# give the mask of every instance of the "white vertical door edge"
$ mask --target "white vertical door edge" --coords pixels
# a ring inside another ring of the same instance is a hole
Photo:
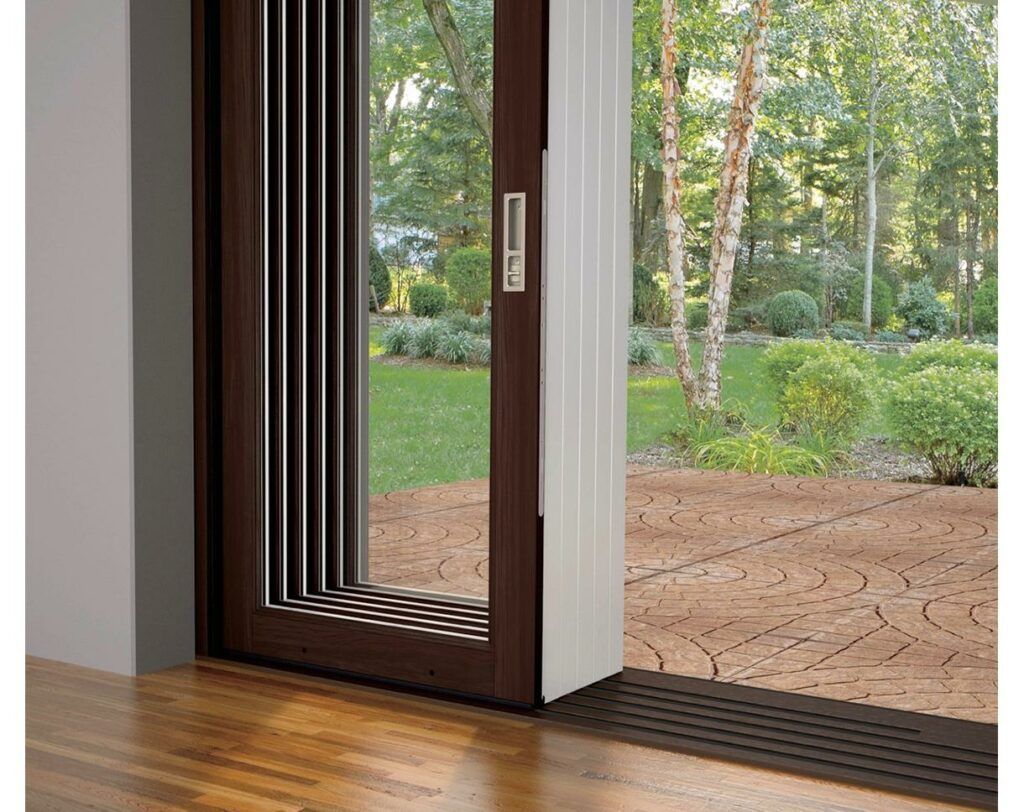
[[[544,522],[542,660],[542,695],[547,702],[621,670],[623,660],[623,606],[625,517],[626,345],[631,292],[629,211],[632,39],[632,6],[630,0],[550,0],[549,95],[543,367],[543,504]]]

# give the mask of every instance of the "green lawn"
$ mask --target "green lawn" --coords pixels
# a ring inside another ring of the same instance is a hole
[[[436,365],[370,363],[370,485],[373,493],[488,476],[490,369],[481,368],[466,369]],[[683,401],[678,381],[672,376],[633,375],[628,382],[627,450],[633,452],[661,442],[683,419]],[[725,350],[723,365],[724,402],[740,410],[753,425],[772,425],[778,418],[758,360],[764,348],[729,345]],[[878,368],[883,376],[895,376],[902,360],[896,355],[877,355]],[[865,428],[867,435],[885,434],[882,417],[876,414]],[[379,353],[380,327],[370,329],[371,354]],[[663,343],[658,347],[667,366],[673,361],[671,344]],[[693,344],[690,351],[700,353],[700,344]]]

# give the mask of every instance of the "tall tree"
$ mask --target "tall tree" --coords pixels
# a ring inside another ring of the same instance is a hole
[[[678,45],[676,37],[677,13],[676,0],[662,0],[661,29],[662,143],[664,208],[666,229],[666,244],[670,285],[671,323],[676,362],[676,370],[687,404],[692,405],[698,400],[697,383],[689,354],[685,306],[685,292],[687,263],[684,239],[685,224],[681,207],[681,183],[679,175],[679,120],[678,103],[680,88],[676,73],[678,57]]]
[[[457,88],[475,123],[491,149],[493,149],[492,116],[492,108],[490,96],[485,83],[481,81],[469,60],[463,38],[449,8],[447,0],[422,0],[424,8],[444,53]]]
[[[750,5],[750,18],[737,72],[728,126],[724,142],[724,154],[716,203],[716,218],[712,241],[706,336],[699,383],[699,406],[716,409],[721,405],[721,364],[735,263],[747,190],[749,168],[756,118],[763,97],[766,67],[768,22],[771,9],[771,0],[753,0]]]

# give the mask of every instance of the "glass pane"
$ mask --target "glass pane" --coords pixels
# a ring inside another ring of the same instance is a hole
[[[370,189],[369,305],[369,488],[368,535],[359,574],[366,583],[485,599],[487,595],[490,447],[490,339],[492,175],[491,122],[493,43],[493,0],[454,0],[424,3],[420,0],[378,0],[370,5],[369,132]]]

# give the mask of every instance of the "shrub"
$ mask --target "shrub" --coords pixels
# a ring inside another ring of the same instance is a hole
[[[730,314],[730,318],[734,315],[739,320],[748,328],[767,325],[767,307],[769,299],[735,308]]]
[[[381,344],[386,355],[405,355],[409,354],[413,333],[413,327],[407,322],[401,321],[387,327],[381,337]]]
[[[703,467],[752,473],[811,476],[827,474],[829,465],[828,458],[811,449],[784,442],[777,432],[766,429],[754,429],[742,435],[718,437],[699,444],[693,447],[695,463]]]
[[[818,307],[814,299],[803,291],[791,290],[778,293],[770,301],[767,308],[767,317],[769,328],[774,335],[781,336],[791,336],[795,332],[802,329],[817,329],[819,322]]]
[[[461,330],[476,335],[489,335],[491,323],[489,315],[474,317],[460,310],[446,312],[442,318],[449,328],[456,331]]]
[[[948,309],[938,298],[936,291],[930,280],[923,279],[909,285],[906,291],[901,294],[895,309],[896,314],[904,320],[907,329],[918,329],[926,339],[944,333],[947,325]]]
[[[829,331],[829,335],[836,340],[847,341],[861,341],[865,340],[865,334],[863,331],[863,325],[856,322],[846,321],[838,321],[833,323]]]
[[[805,328],[795,331],[792,337],[799,339],[811,340],[819,338],[818,333],[819,331]]]
[[[773,387],[777,397],[782,395],[791,377],[805,362],[825,357],[843,360],[851,364],[867,377],[872,376],[874,369],[874,360],[871,354],[864,349],[840,342],[827,340],[779,342],[766,349],[761,359],[762,366],[770,383]]]
[[[872,327],[882,327],[888,322],[893,312],[894,298],[892,287],[883,277],[873,276],[872,283],[872,293],[871,316]],[[864,275],[862,274],[852,280],[841,305],[840,312],[844,319],[852,320],[860,325],[860,329],[863,330]]]
[[[837,441],[847,441],[853,438],[872,408],[872,394],[867,376],[851,362],[835,356],[825,356],[806,361],[790,376],[778,404],[784,423],[793,428],[796,432],[833,438]]]
[[[445,264],[445,278],[456,302],[468,313],[476,315],[482,313],[484,304],[491,297],[491,252],[485,249],[475,248],[461,248],[452,252],[448,257]]]
[[[687,327],[690,330],[702,330],[707,327],[708,313],[708,305],[706,301],[686,301],[685,308]]]
[[[371,245],[369,255],[369,283],[373,288],[380,306],[384,307],[390,299],[392,290],[392,282],[390,273],[385,260],[376,246]],[[368,291],[369,308],[374,308],[373,294]]]
[[[906,341],[906,337],[900,333],[889,330],[880,330],[873,337],[874,341],[882,343],[901,343]]]
[[[477,363],[484,365],[490,364],[491,360],[491,341],[486,338],[479,338],[474,342],[473,351],[473,360]]]
[[[633,265],[632,309],[634,322],[656,326],[664,322],[668,309],[668,299],[661,287],[655,279],[653,274],[645,265],[638,263]]]
[[[447,291],[440,285],[427,282],[420,282],[413,285],[409,291],[409,303],[411,312],[417,316],[430,318],[438,315],[444,311],[448,303]]]
[[[430,358],[436,356],[442,339],[448,332],[442,323],[435,321],[425,321],[413,328],[409,344],[409,355],[416,358]]]
[[[660,363],[660,356],[657,346],[649,334],[641,328],[633,326],[629,330],[627,341],[628,363],[632,365],[645,366],[651,366]]]
[[[974,341],[980,344],[991,345],[998,345],[998,338],[997,334],[991,333],[985,333],[983,334],[976,334]]]
[[[469,362],[473,353],[475,343],[473,338],[469,333],[462,331],[445,331],[439,339],[434,356],[453,364],[464,364]]]
[[[998,330],[998,277],[988,276],[976,289],[973,302],[973,324],[976,334],[996,334]]]
[[[935,340],[916,345],[904,360],[903,371],[906,375],[931,367],[941,367],[963,369],[983,368],[994,371],[998,369],[998,353],[990,347],[976,344],[967,344],[958,340],[939,341]]]
[[[948,485],[987,485],[996,478],[998,441],[997,420],[997,373],[990,370],[941,367],[929,367],[899,380],[893,386],[887,407],[887,416],[895,437],[900,443],[917,451],[927,459],[937,480]]]

